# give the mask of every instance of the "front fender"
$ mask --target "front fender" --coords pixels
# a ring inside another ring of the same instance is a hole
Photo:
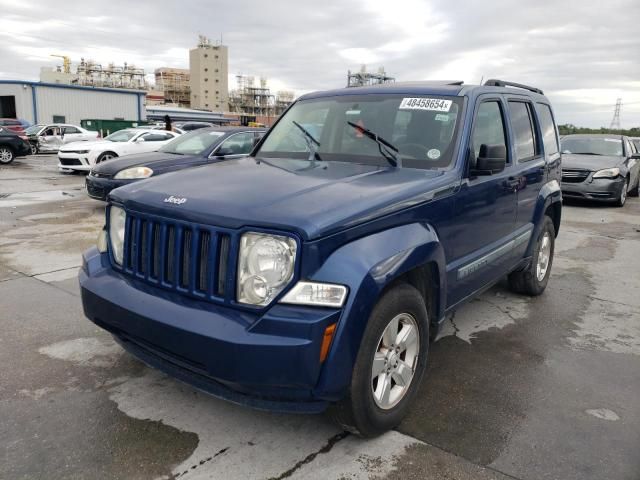
[[[345,284],[349,289],[349,296],[336,330],[329,355],[326,360],[315,393],[318,397],[333,401],[340,399],[350,383],[352,370],[359,350],[361,340],[369,317],[374,306],[385,287],[405,273],[417,267],[432,263],[437,267],[439,286],[435,321],[439,321],[444,315],[446,289],[445,262],[444,252],[436,232],[431,226],[414,223],[383,231],[354,241],[336,250],[311,278],[316,281]]]

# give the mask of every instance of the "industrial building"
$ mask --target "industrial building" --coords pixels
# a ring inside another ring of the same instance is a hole
[[[191,100],[190,73],[190,69],[184,69],[163,67],[155,69],[155,92],[161,92],[165,103],[181,107],[189,108]]]
[[[275,120],[291,103],[294,97],[294,93],[290,91],[279,91],[273,94],[267,84],[267,79],[260,77],[258,86],[256,85],[254,76],[236,75],[238,88],[230,92],[229,99],[229,112],[239,114],[240,116],[250,118],[250,120],[270,126]]]
[[[136,121],[146,121],[145,100],[145,91],[123,89],[82,86],[28,81],[0,80],[0,117],[24,119],[32,123],[56,122],[78,124],[84,119],[112,119]]]
[[[41,67],[40,81],[44,83],[54,83],[72,85],[142,90],[147,88],[147,84],[144,70],[126,62],[121,66],[110,63],[104,66],[92,60],[81,59],[74,72],[72,72],[72,63],[71,58],[65,55],[50,55],[64,59],[62,65],[55,68],[47,67]]]
[[[390,83],[395,83],[395,78],[387,75],[385,71],[384,67],[380,67],[376,73],[368,72],[366,66],[367,65],[362,65],[359,72],[354,72],[348,71],[347,80],[347,87],[354,87],[369,86]]]
[[[190,50],[189,60],[190,64],[190,86],[191,108],[204,110],[224,112],[228,110],[228,47],[220,44],[212,44],[208,38],[201,35],[197,47]]]

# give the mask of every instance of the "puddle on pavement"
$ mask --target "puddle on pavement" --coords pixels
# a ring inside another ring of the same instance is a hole
[[[85,194],[80,186],[75,188],[62,190],[51,190],[38,192],[18,193],[12,193],[6,196],[0,197],[0,208],[11,208],[27,206],[43,203],[64,201],[73,199]]]

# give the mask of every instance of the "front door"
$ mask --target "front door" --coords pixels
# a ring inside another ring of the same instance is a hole
[[[447,266],[447,274],[449,282],[448,305],[452,306],[490,282],[499,278],[507,272],[513,263],[512,242],[516,219],[516,203],[517,189],[512,179],[514,167],[509,145],[505,119],[506,105],[501,97],[481,96],[476,106],[474,122],[469,144],[468,173],[456,197],[455,216],[458,232],[454,234],[452,256],[455,260]],[[494,146],[501,145],[505,147],[507,152],[507,161],[505,169],[498,173],[479,175],[472,173],[482,145]]]

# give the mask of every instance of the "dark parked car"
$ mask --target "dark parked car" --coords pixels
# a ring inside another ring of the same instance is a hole
[[[207,122],[201,122],[193,121],[195,122],[191,122],[177,123],[176,126],[178,127],[185,132],[186,132],[198,129],[210,127],[215,126],[211,123]]]
[[[25,156],[31,153],[30,144],[13,131],[9,130],[5,127],[0,127],[0,164],[10,164],[16,157]]]
[[[266,130],[243,127],[210,127],[205,129],[198,129],[183,135],[170,142],[155,152],[130,155],[97,164],[86,178],[87,193],[94,199],[105,200],[110,190],[136,181],[187,168],[247,156]]]
[[[466,301],[507,275],[512,290],[529,295],[541,295],[549,280],[561,215],[560,148],[550,103],[539,89],[493,80],[481,86],[432,82],[342,89],[303,95],[283,114],[248,157],[187,170],[111,191],[105,225],[96,247],[85,252],[79,276],[84,310],[89,319],[108,331],[129,351],[149,364],[222,398],[256,407],[282,411],[319,412],[329,407],[341,426],[364,435],[374,435],[394,427],[404,418],[417,394],[427,365],[429,346],[447,316]]]
[[[622,207],[626,203],[627,194],[631,196],[638,196],[640,176],[640,155],[636,151],[629,138],[624,136],[603,134],[579,134],[562,137],[563,166],[562,171],[562,191],[564,197],[610,202]]]

